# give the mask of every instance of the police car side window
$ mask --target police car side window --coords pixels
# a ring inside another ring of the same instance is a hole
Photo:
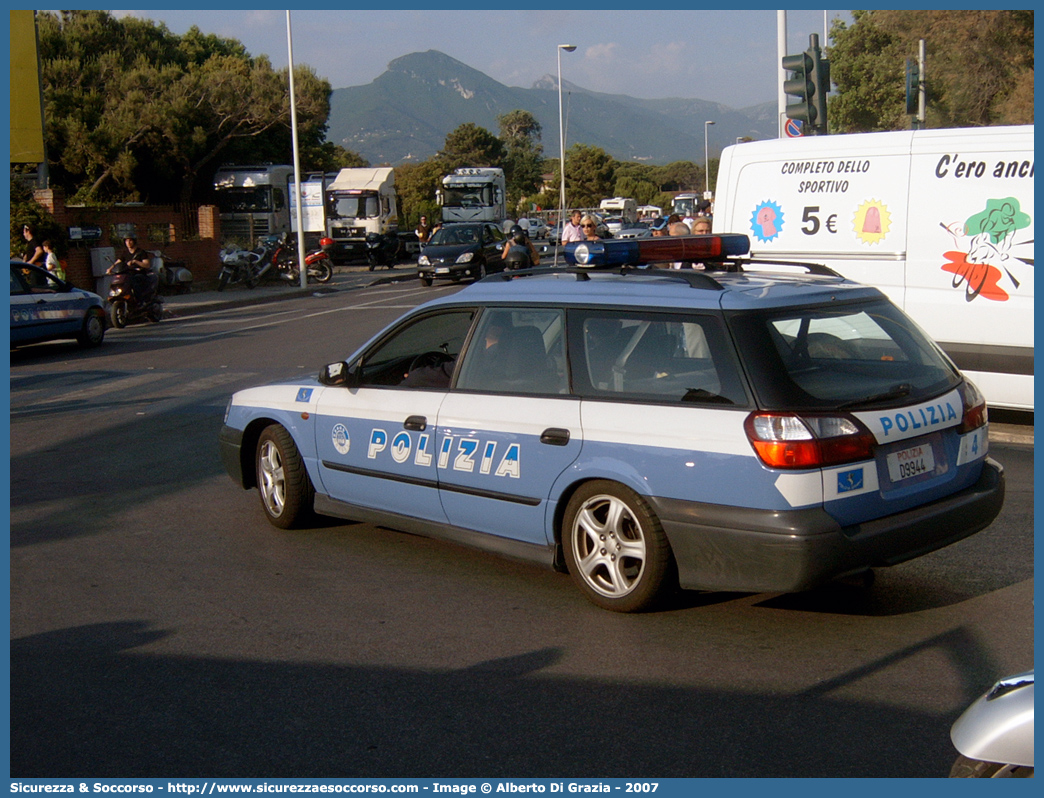
[[[632,311],[577,310],[570,317],[571,352],[575,391],[585,396],[624,400],[745,406],[748,401],[733,348],[720,318],[712,315],[678,314]]]
[[[11,295],[22,294],[28,293],[17,275],[15,269],[17,267],[11,267]]]
[[[486,310],[479,321],[461,367],[456,387],[462,390],[512,394],[564,394],[568,392],[568,385],[564,339],[565,332],[564,313],[559,309],[496,308]]]
[[[360,387],[393,387],[439,389],[448,389],[457,360],[476,312],[471,309],[456,309],[451,311],[431,314],[408,322],[394,331],[363,356],[360,365]]]

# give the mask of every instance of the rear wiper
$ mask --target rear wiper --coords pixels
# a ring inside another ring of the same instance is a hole
[[[847,409],[853,407],[872,404],[905,397],[909,394],[912,389],[911,385],[906,383],[902,383],[892,387],[886,391],[843,403],[838,406],[838,409]]]

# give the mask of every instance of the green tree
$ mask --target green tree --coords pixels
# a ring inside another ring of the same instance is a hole
[[[702,188],[704,181],[704,171],[702,167],[688,161],[678,161],[662,166],[654,167],[653,177],[662,192],[694,191]]]
[[[503,164],[505,171],[508,207],[517,209],[524,198],[534,198],[541,186],[544,165],[542,147],[540,143],[541,125],[530,112],[523,110],[515,110],[498,117],[500,132],[499,137],[505,148]]]
[[[487,130],[473,123],[466,123],[459,126],[447,135],[443,149],[437,157],[443,162],[443,167],[447,172],[465,166],[486,167],[501,167],[505,156],[505,147],[503,142]]]
[[[601,148],[578,143],[572,146],[566,154],[566,198],[570,207],[596,207],[602,199],[612,196],[615,185],[615,171],[613,159]]]
[[[420,215],[427,215],[430,222],[441,218],[441,210],[434,198],[444,172],[444,164],[436,157],[419,163],[396,166],[395,171],[397,193],[400,200],[400,210],[401,214],[400,225],[401,229],[410,229],[419,222]]]
[[[276,161],[290,162],[288,73],[274,71],[266,57],[250,58],[240,42],[202,33],[195,27],[183,36],[172,35],[164,25],[134,18],[117,19],[103,11],[38,12],[38,24],[51,180],[80,201],[131,200],[186,201],[200,195],[222,160],[236,160],[238,142],[249,142],[250,162],[276,147],[281,154]],[[322,146],[329,109],[330,86],[306,66],[295,69],[299,128],[302,150]]]
[[[983,11],[911,11],[879,10],[854,12],[851,27],[835,20],[831,33],[833,44],[828,51],[837,92],[829,101],[829,120],[831,132],[848,132],[905,129],[911,125],[905,110],[904,61],[917,58],[919,39],[926,41],[927,122],[929,127],[952,127],[1033,123],[1033,12],[1028,10]]]

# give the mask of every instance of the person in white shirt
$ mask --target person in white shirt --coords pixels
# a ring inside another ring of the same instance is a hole
[[[570,221],[566,223],[563,227],[561,239],[562,244],[573,242],[583,241],[585,237],[580,225],[582,215],[579,210],[573,210],[570,216]]]

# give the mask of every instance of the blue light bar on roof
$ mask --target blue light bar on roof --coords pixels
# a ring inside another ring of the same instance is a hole
[[[746,235],[738,234],[721,235],[673,236],[641,239],[585,241],[567,244],[565,251],[565,260],[578,266],[591,268],[620,266],[667,262],[714,262],[748,254],[750,241]]]

